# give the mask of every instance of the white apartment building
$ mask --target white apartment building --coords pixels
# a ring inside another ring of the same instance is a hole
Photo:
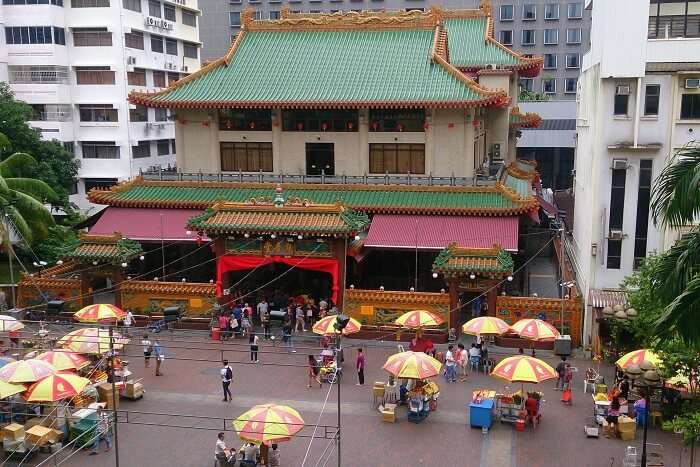
[[[575,223],[569,251],[576,271],[578,284],[587,299],[583,338],[588,343],[597,336],[596,315],[602,307],[624,301],[624,295],[615,291],[626,276],[630,275],[650,252],[666,250],[678,237],[680,232],[664,232],[655,227],[650,217],[649,204],[652,183],[677,149],[689,144],[700,144],[700,0],[589,0],[586,8],[592,8],[591,50],[584,57],[578,92],[577,127],[578,139],[575,164]]]
[[[197,0],[2,0],[0,7],[0,27],[4,29],[0,39],[0,79],[8,81],[19,99],[26,101],[36,110],[30,126],[40,129],[44,138],[61,140],[81,162],[78,183],[71,200],[84,209],[89,208],[85,195],[92,187],[108,186],[137,174],[140,170],[155,166],[167,167],[175,164],[175,133],[173,120],[165,109],[148,109],[127,104],[127,94],[133,90],[158,90],[198,69],[200,65],[199,15]]]

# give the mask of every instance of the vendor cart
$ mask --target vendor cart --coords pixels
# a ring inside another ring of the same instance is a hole
[[[507,395],[499,395],[497,398],[496,410],[499,415],[499,418],[502,423],[513,423],[523,418],[522,414],[524,411],[524,399],[522,393],[518,391],[518,393]]]
[[[486,429],[490,429],[493,422],[493,413],[496,395],[495,391],[487,390],[475,390],[473,393],[472,400],[469,406],[469,422],[471,427]]]
[[[436,410],[437,406],[437,400],[439,396],[439,390],[438,386],[434,381],[424,380],[416,380],[412,387],[406,394],[408,409],[408,421],[415,423],[420,423],[429,416],[430,411]]]

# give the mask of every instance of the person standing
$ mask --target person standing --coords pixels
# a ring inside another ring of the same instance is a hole
[[[304,315],[304,311],[301,305],[297,305],[295,310],[296,322],[294,330],[296,332],[300,331],[299,330],[300,325],[303,333],[306,331],[305,326]]]
[[[152,343],[149,338],[148,334],[144,334],[143,337],[142,342],[144,358],[144,365],[147,369],[150,365],[150,359],[152,354],[153,348]]]
[[[158,338],[156,338],[153,349],[156,360],[156,365],[155,376],[161,376],[162,374],[160,370],[162,363],[164,359],[164,355],[160,344]]]
[[[261,320],[264,332],[264,338],[266,339],[270,339],[271,333],[270,311],[266,306],[261,316]]]
[[[125,336],[130,337],[130,329],[133,324],[134,320],[134,318],[133,314],[130,309],[127,309],[127,311],[125,317],[123,321],[124,328],[124,332]]]
[[[458,348],[455,354],[455,360],[459,374],[461,383],[462,382],[466,381],[467,374],[468,360],[468,354],[463,344],[459,342]]]
[[[308,367],[307,371],[308,377],[308,382],[307,387],[310,388],[312,387],[312,381],[316,381],[319,385],[319,387],[322,387],[322,384],[319,378],[319,367],[315,358],[313,355],[308,355]]]
[[[264,317],[267,313],[269,308],[269,305],[265,297],[258,304],[256,307],[257,313],[260,321],[263,326],[265,322]]]
[[[243,315],[242,310],[239,304],[236,304],[233,311],[233,316],[236,320],[234,324],[236,325],[233,329],[234,336],[238,336],[241,332],[242,316]]]
[[[325,317],[327,313],[328,305],[327,301],[323,298],[319,301],[319,315],[320,319]]]
[[[224,441],[224,432],[218,432],[217,439],[214,452],[218,467],[227,467],[228,463],[227,448]]]
[[[311,304],[308,304],[306,310],[306,325],[311,329],[313,325],[313,318],[314,312],[313,308]]]
[[[365,357],[362,348],[358,348],[356,362],[356,367],[358,374],[358,381],[357,385],[364,385],[364,379]]]
[[[252,363],[259,363],[258,357],[259,343],[259,336],[251,331],[249,338],[250,350],[250,358]]]
[[[111,448],[111,444],[110,423],[108,419],[108,415],[100,408],[97,414],[97,423],[92,450],[89,455],[97,455],[99,447],[100,439],[104,440],[106,445],[105,452],[109,452]]]
[[[268,456],[269,457],[268,462],[268,467],[280,467],[280,453],[278,449],[278,445],[276,444],[272,444],[271,449]]]
[[[222,341],[226,340],[229,325],[229,321],[225,313],[225,312],[222,311],[220,315],[218,317],[218,322],[220,333],[220,340]]]
[[[558,364],[555,369],[558,376],[556,384],[555,390],[563,390],[564,388],[565,380],[564,382],[566,363],[566,357],[561,357],[561,361]]]
[[[223,367],[220,371],[222,381],[223,395],[224,395],[223,402],[230,402],[232,399],[232,395],[230,389],[230,385],[232,381],[233,377],[233,373],[228,361],[224,359],[223,363]]]
[[[453,346],[454,345],[450,344],[446,353],[445,356],[446,376],[447,382],[452,382],[452,383],[456,381],[455,372],[455,368],[456,364],[453,352]]]
[[[288,353],[290,352],[295,353],[293,346],[292,339],[292,318],[291,311],[292,313],[291,307],[285,316],[283,323],[283,341]]]

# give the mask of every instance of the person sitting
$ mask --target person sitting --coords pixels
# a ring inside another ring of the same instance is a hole
[[[257,465],[258,461],[259,450],[258,446],[253,443],[247,443],[243,448],[243,458],[240,463],[240,467],[254,467]]]
[[[477,347],[475,343],[472,343],[469,352],[470,366],[472,370],[478,370],[481,358],[481,350]]]
[[[525,424],[531,422],[534,428],[539,424],[541,417],[539,413],[539,402],[532,394],[528,394],[528,396],[525,402],[526,417]]]

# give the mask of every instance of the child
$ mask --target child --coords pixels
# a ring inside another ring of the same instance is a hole
[[[258,357],[259,343],[259,336],[254,333],[250,333],[249,341],[250,347],[250,355],[251,363],[259,363]]]
[[[571,384],[573,376],[573,371],[569,363],[565,363],[564,376],[564,382],[563,389],[566,390],[570,390],[571,388]]]

